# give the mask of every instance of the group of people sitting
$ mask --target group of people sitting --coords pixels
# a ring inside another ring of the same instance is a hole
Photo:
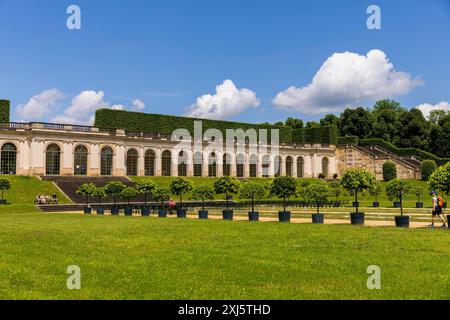
[[[36,197],[36,201],[35,199],[36,204],[40,205],[51,204],[58,204],[58,199],[56,193],[54,193],[51,197],[50,195],[38,194]]]

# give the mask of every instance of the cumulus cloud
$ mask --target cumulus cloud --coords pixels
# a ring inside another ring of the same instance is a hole
[[[358,105],[364,103],[386,98],[391,98],[409,93],[413,88],[421,83],[420,78],[413,78],[410,74],[396,70],[383,51],[375,49],[365,55],[349,52],[335,53],[325,61],[309,85],[299,88],[293,86],[279,93],[273,100],[273,104],[283,109],[299,112],[305,114],[318,114],[342,111],[345,107]]]
[[[132,102],[134,110],[139,111],[141,111],[145,109],[145,103],[138,99],[137,99]]]
[[[449,102],[447,102],[443,101],[439,103],[434,105],[427,103],[422,104],[417,106],[416,108],[422,111],[423,115],[427,118],[429,118],[431,111],[440,110],[442,110],[448,112],[450,111],[450,106]]]
[[[17,115],[24,121],[33,121],[40,120],[50,114],[52,110],[60,101],[64,99],[64,94],[57,89],[50,89],[43,92],[32,97],[26,104],[17,106],[16,111]]]
[[[190,106],[189,111],[187,115],[193,117],[212,119],[225,119],[240,114],[249,108],[255,108],[260,105],[260,101],[254,92],[248,89],[238,89],[231,80],[225,80],[221,85],[216,86],[216,95],[207,94],[197,98],[196,102]]]

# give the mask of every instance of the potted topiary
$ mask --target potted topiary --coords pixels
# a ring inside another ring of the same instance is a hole
[[[450,162],[449,162],[442,166],[441,166],[434,171],[429,178],[428,185],[429,189],[438,191],[440,193],[444,193],[449,196],[450,190]],[[447,216],[448,224],[449,229],[450,227],[450,216]],[[444,204],[444,208],[448,207],[446,202]]]
[[[92,209],[89,205],[89,198],[93,197],[96,191],[96,186],[92,183],[83,183],[76,191],[76,193],[85,197],[86,205],[84,208],[84,213],[86,214],[90,214],[92,213]]]
[[[418,208],[420,209],[424,207],[424,203],[422,202],[421,201],[421,196],[425,193],[425,189],[423,187],[416,185],[414,186],[412,186],[410,192],[416,196],[417,197],[416,208]]]
[[[201,184],[196,186],[195,186],[192,191],[192,196],[194,200],[201,200],[202,202],[202,210],[198,211],[199,219],[208,219],[208,212],[205,208],[205,200],[213,200],[215,195],[214,189],[211,185],[207,184]]]
[[[158,217],[163,218],[167,217],[167,211],[164,207],[164,202],[169,201],[171,193],[170,194],[170,189],[165,187],[157,187],[154,192],[153,194],[153,198],[156,202],[160,202],[161,206],[158,211]]]
[[[132,216],[133,211],[133,207],[130,204],[130,200],[136,198],[137,194],[137,192],[135,188],[131,187],[127,187],[121,191],[121,198],[127,201],[127,206],[125,207],[124,212],[125,216]]]
[[[230,210],[229,206],[229,202],[230,196],[234,195],[238,193],[241,185],[239,181],[234,177],[229,176],[225,176],[218,179],[214,184],[214,189],[216,194],[225,194],[226,198],[226,203],[227,209],[223,211],[223,220],[233,220],[233,210]]]
[[[351,221],[352,225],[363,225],[365,220],[365,215],[363,212],[359,212],[358,192],[361,192],[368,189],[374,184],[375,180],[374,174],[364,169],[355,168],[346,170],[343,176],[341,182],[344,188],[351,192],[353,192],[355,196],[355,201],[357,204],[356,208],[356,212],[350,213]]]
[[[240,192],[240,197],[243,199],[250,199],[252,208],[251,212],[248,213],[249,219],[249,221],[259,221],[259,212],[255,211],[255,205],[254,203],[255,199],[259,200],[264,198],[266,195],[266,188],[263,184],[252,182],[248,182],[244,184]]]
[[[178,208],[177,213],[177,217],[180,218],[186,218],[186,210],[183,209],[183,194],[188,192],[192,190],[193,186],[192,181],[184,177],[178,177],[174,179],[173,179],[170,185],[170,189],[172,193],[172,194],[181,196],[180,197],[180,208]]]
[[[121,197],[121,193],[126,187],[126,185],[119,181],[113,181],[108,183],[105,187],[105,191],[107,195],[113,199],[113,206],[111,209],[111,214],[114,215],[119,215],[119,208],[117,205],[117,198]]]
[[[150,214],[150,209],[147,205],[147,200],[148,196],[151,196],[157,187],[156,183],[153,181],[149,179],[143,179],[138,182],[135,187],[138,193],[144,195],[144,205],[141,209],[141,215],[144,216],[149,216]]]
[[[386,182],[388,182],[392,180],[397,178],[397,169],[395,163],[391,162],[392,161],[388,161],[384,163],[382,167],[383,175],[383,180]]]
[[[4,192],[5,190],[9,190],[11,188],[11,184],[9,179],[3,178],[1,178],[0,181],[0,186],[1,194],[0,205],[4,205],[8,202],[4,199]]]
[[[410,216],[404,216],[403,211],[403,199],[404,195],[408,193],[410,189],[410,185],[407,181],[398,179],[394,179],[389,182],[386,186],[386,192],[389,197],[396,197],[399,199],[401,214],[401,216],[395,216],[395,222],[397,227],[404,227],[408,228],[409,226]]]
[[[290,222],[291,216],[291,212],[286,211],[286,198],[296,195],[297,191],[295,178],[285,176],[281,176],[276,178],[271,182],[270,187],[270,194],[279,198],[283,198],[283,211],[279,212],[279,222]]]
[[[340,203],[339,199],[342,193],[341,182],[338,180],[333,180],[330,185],[332,190],[332,193],[335,198],[335,200],[333,204],[334,207],[337,208],[341,206],[341,201]]]
[[[317,212],[312,215],[312,222],[315,224],[324,224],[324,215],[320,213],[320,208],[321,204],[327,201],[332,191],[330,187],[325,183],[318,182],[310,185],[301,191],[303,198],[307,201],[314,203],[317,207]]]
[[[375,200],[373,203],[373,207],[375,208],[379,208],[380,206],[380,204],[378,200],[379,195],[383,192],[383,188],[381,183],[378,181],[376,181],[369,189],[370,194],[373,196],[374,196]]]
[[[98,199],[98,205],[96,209],[97,215],[104,215],[105,210],[102,206],[102,199],[106,197],[107,196],[104,188],[103,187],[99,187],[98,189],[97,187],[93,195],[94,198]]]

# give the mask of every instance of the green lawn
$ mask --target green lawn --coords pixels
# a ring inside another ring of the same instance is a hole
[[[166,219],[135,217],[92,216],[36,213],[26,214],[0,213],[0,298],[5,299],[450,299],[450,275],[446,269],[450,264],[449,230],[401,230],[393,228],[365,228],[348,226],[210,221]],[[82,278],[82,291],[66,290],[66,268],[70,265],[80,265]],[[367,268],[372,264],[382,268],[382,289],[373,291],[366,288]]]

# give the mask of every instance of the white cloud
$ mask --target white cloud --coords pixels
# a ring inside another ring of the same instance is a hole
[[[441,101],[443,102],[437,103],[439,104],[434,105],[427,103],[422,104],[417,106],[416,108],[422,111],[423,115],[427,118],[429,118],[431,111],[438,110],[450,111],[450,106],[449,102]]]
[[[111,109],[116,110],[124,110],[127,108],[122,104],[116,104],[118,105],[113,105],[111,108]]]
[[[248,89],[238,89],[231,80],[225,80],[223,84],[216,86],[216,95],[207,94],[197,98],[196,103],[190,106],[188,116],[201,118],[214,119],[225,119],[240,114],[249,108],[255,108],[260,105],[260,101],[254,92]]]
[[[145,103],[138,99],[137,99],[132,102],[132,103],[134,107],[134,110],[139,111],[141,111],[145,109]]]
[[[408,73],[396,71],[383,51],[375,49],[368,52],[366,56],[350,52],[335,53],[325,61],[309,85],[299,88],[293,86],[279,93],[272,102],[281,108],[306,114],[318,114],[342,111],[345,107],[354,106],[368,102],[372,102],[379,99],[390,98],[407,94],[416,86],[422,83],[419,78],[414,78]]]
[[[17,115],[21,117],[23,121],[33,121],[40,120],[51,113],[53,108],[62,100],[64,99],[64,94],[57,89],[50,89],[32,97],[25,105],[21,105],[17,106],[16,111]]]

